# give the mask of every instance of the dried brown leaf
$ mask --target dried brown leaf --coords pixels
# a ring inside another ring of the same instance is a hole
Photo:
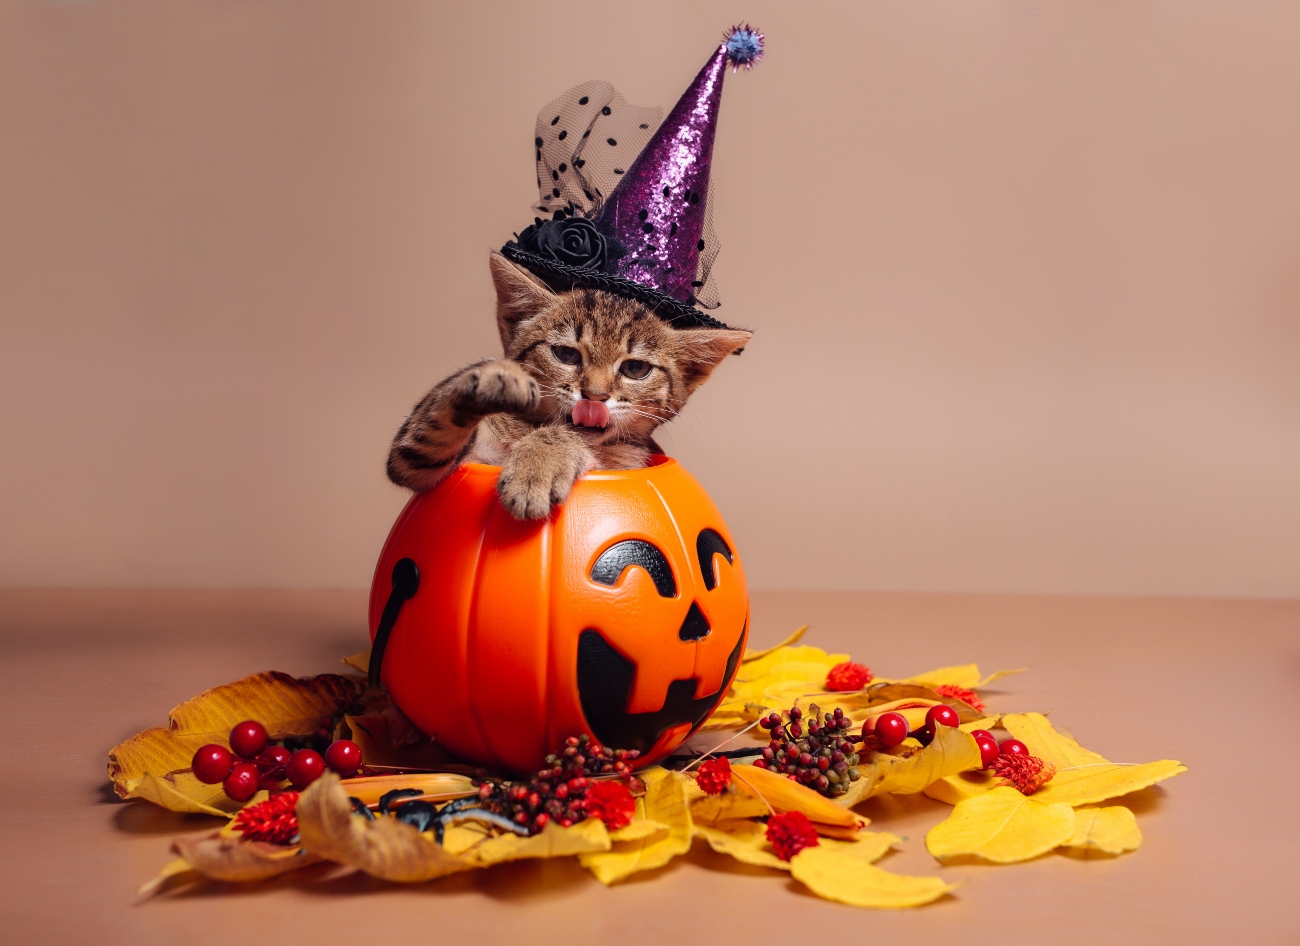
[[[172,845],[172,850],[201,875],[212,880],[227,882],[242,882],[263,880],[315,863],[319,858],[305,852],[300,846],[285,846],[256,841],[246,841],[218,833],[202,837],[177,838]]]
[[[476,867],[470,860],[453,855],[410,825],[392,818],[384,817],[369,821],[354,815],[348,797],[336,775],[328,772],[302,792],[297,805],[300,838],[304,848],[318,857],[355,867],[373,876],[396,882],[422,882]]]

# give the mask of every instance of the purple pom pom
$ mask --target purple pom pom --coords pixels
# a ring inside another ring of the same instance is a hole
[[[732,27],[724,33],[726,52],[735,72],[742,66],[748,69],[764,57],[764,33],[745,24]]]

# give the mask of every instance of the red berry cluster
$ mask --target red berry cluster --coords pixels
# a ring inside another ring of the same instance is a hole
[[[813,824],[801,811],[792,811],[773,815],[768,818],[765,836],[781,860],[788,861],[805,848],[819,845],[819,838]]]
[[[1026,744],[1013,738],[1004,740],[1000,745],[988,730],[975,730],[971,734],[980,750],[983,770],[993,769],[997,775],[1005,779],[1024,794],[1031,794],[1052,778],[1056,768],[1050,763],[1031,755]]]
[[[829,671],[825,683],[825,688],[829,691],[854,691],[862,689],[875,677],[867,666],[852,662],[844,662],[833,666]]]
[[[933,689],[941,696],[962,701],[980,713],[984,713],[987,709],[986,705],[974,690],[966,688],[953,684],[940,684]]]
[[[859,758],[853,739],[846,733],[853,724],[837,706],[832,713],[822,714],[819,706],[811,704],[805,730],[802,710],[794,706],[784,716],[774,712],[760,721],[759,726],[771,732],[771,739],[754,765],[782,774],[829,797],[846,794],[850,783],[861,777],[857,767]]]
[[[253,720],[247,720],[236,725],[229,734],[229,749],[218,744],[207,744],[197,750],[190,765],[194,774],[204,784],[222,784],[227,797],[240,802],[248,801],[260,789],[279,789],[286,779],[299,791],[320,777],[327,767],[345,778],[353,776],[361,765],[361,751],[357,744],[348,740],[335,740],[322,754],[314,749],[302,748],[292,752],[283,745],[272,745],[264,724]],[[332,721],[327,717],[322,719],[322,728]]]
[[[697,774],[697,784],[707,795],[717,795],[722,793],[730,784],[732,780],[732,772],[729,760],[724,756],[708,760],[700,765]]]
[[[268,800],[243,808],[237,813],[232,826],[240,832],[245,840],[262,841],[282,845],[291,843],[298,836],[298,823],[295,809],[300,794],[294,790],[274,794]]]
[[[631,779],[633,764],[640,754],[637,750],[614,750],[603,746],[584,734],[578,737],[568,737],[561,753],[547,755],[544,768],[529,782],[480,783],[479,794],[484,809],[504,815],[534,834],[541,831],[549,821],[554,820],[565,828],[575,824],[589,813],[602,818],[611,827],[619,827],[631,820],[632,811],[627,802],[635,803],[625,783]],[[618,775],[622,791],[600,788],[594,798],[589,797],[594,785],[593,776]],[[597,799],[596,807],[588,804]]]
[[[994,772],[1012,786],[1025,795],[1033,794],[1055,775],[1056,770],[1053,764],[1027,753],[1013,753],[1000,755],[992,764]]]

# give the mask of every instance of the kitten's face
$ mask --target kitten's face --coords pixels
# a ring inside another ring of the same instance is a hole
[[[638,302],[604,292],[582,289],[555,294],[496,253],[491,262],[498,298],[498,321],[506,356],[523,364],[538,381],[543,395],[540,407],[545,422],[570,424],[597,443],[645,443],[658,425],[672,418],[722,359],[748,342],[752,334],[741,330],[673,329]],[[609,414],[604,427],[586,419],[592,401],[603,403]],[[589,402],[579,407],[579,423],[574,421],[574,407],[584,400]]]

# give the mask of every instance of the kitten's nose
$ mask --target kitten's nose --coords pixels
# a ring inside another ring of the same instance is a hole
[[[583,394],[584,398],[595,401],[607,401],[610,396],[609,392],[584,389]]]

